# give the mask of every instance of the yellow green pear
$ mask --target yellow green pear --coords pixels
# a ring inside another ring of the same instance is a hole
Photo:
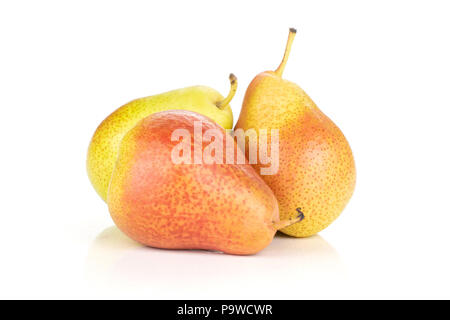
[[[225,129],[231,129],[233,124],[233,116],[229,104],[235,94],[237,87],[237,78],[232,74],[230,74],[231,89],[226,99],[218,91],[206,86],[195,86],[179,89],[156,95],[146,97],[134,100],[122,106],[107,117],[97,128],[92,138],[88,149],[87,162],[87,170],[90,181],[101,198],[106,202],[107,192],[112,174],[119,152],[120,143],[124,135],[131,129],[141,120],[154,113],[174,109],[194,111],[207,116]]]
[[[279,203],[280,219],[286,219],[297,216],[299,211],[304,213],[304,221],[281,229],[286,234],[297,237],[305,237],[313,235],[330,225],[340,214],[348,202],[354,190],[356,176],[354,160],[349,144],[340,129],[325,115],[299,86],[282,78],[296,30],[291,28],[283,60],[277,69],[260,73],[251,82],[246,92],[241,113],[235,129],[253,129],[257,132],[262,129],[267,129],[270,150],[270,141],[277,141],[271,138],[270,133],[272,129],[278,130],[279,152],[279,162],[278,173],[271,175],[262,175],[263,179],[273,191]],[[258,163],[254,165],[258,171],[267,165]],[[248,143],[245,148],[248,155]]]

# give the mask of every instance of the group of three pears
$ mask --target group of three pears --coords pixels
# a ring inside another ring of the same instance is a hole
[[[260,175],[260,169],[268,165],[258,158],[257,163],[224,161],[231,151],[234,160],[238,158],[248,159],[250,143],[241,149],[229,132],[233,124],[233,116],[229,104],[236,92],[237,79],[230,74],[231,89],[227,98],[209,87],[195,86],[135,100],[116,110],[99,125],[90,143],[87,160],[88,175],[98,194],[106,201],[115,224],[132,239],[149,246],[172,249],[203,249],[243,255],[256,253],[270,244],[277,230],[295,237],[308,237],[324,229],[338,217],[351,197],[355,184],[355,167],[351,149],[340,129],[322,112],[299,86],[282,78],[296,31],[291,28],[282,62],[275,71],[262,72],[253,79],[246,92],[240,116],[234,129],[254,130],[258,136],[264,128],[268,134],[265,147],[269,150],[275,138],[270,136],[271,132],[277,132],[278,155],[278,171],[274,174]],[[173,131],[182,129],[193,136],[187,155],[194,158],[197,151],[204,152],[214,142],[224,146],[223,161],[206,161],[202,156],[191,162],[173,162],[173,153],[180,141],[173,139]],[[196,135],[204,136],[211,129],[221,134],[213,139],[195,139]],[[201,122],[200,130],[196,125]]]

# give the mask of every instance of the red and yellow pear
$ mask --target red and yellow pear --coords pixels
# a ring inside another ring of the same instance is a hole
[[[296,84],[282,78],[296,32],[295,28],[290,30],[288,40],[283,59],[277,70],[259,73],[251,82],[246,92],[240,116],[235,129],[255,129],[257,132],[262,129],[268,129],[269,135],[272,129],[278,130],[279,138],[279,171],[275,174],[261,176],[273,191],[278,200],[281,220],[297,216],[298,209],[304,213],[304,222],[288,226],[280,231],[295,237],[305,237],[313,235],[330,225],[341,213],[351,197],[354,190],[356,174],[354,161],[351,149],[341,130],[321,111],[307,94]],[[253,166],[258,170],[266,165],[259,162]],[[248,153],[248,144],[245,151]]]

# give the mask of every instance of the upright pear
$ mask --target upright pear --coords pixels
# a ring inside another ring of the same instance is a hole
[[[270,243],[277,229],[301,220],[301,216],[296,216],[291,220],[279,221],[277,200],[271,190],[249,164],[230,161],[232,157],[236,158],[241,151],[224,129],[206,117],[197,113],[183,110],[171,110],[153,114],[144,119],[126,134],[121,143],[117,163],[113,172],[107,199],[108,206],[112,217],[118,228],[133,239],[148,246],[171,249],[201,249],[222,251],[226,253],[242,255],[253,254],[261,250]]]
[[[231,129],[233,124],[233,116],[229,104],[235,94],[237,86],[237,79],[232,73],[230,76],[231,88],[228,95],[225,99],[220,93],[213,89],[205,86],[196,86],[175,90],[160,94],[134,100],[122,106],[107,117],[99,126],[96,130],[92,138],[88,149],[87,162],[87,170],[90,181],[101,198],[106,201],[107,192],[111,176],[117,157],[120,143],[124,135],[142,119],[153,113],[171,109],[179,109],[195,111],[207,116],[226,129]]]
[[[271,129],[278,129],[279,139],[279,169],[276,174],[261,176],[278,198],[281,219],[293,218],[300,209],[304,215],[304,221],[284,228],[280,231],[295,237],[305,237],[313,235],[330,225],[340,214],[351,197],[354,190],[356,177],[354,160],[349,144],[340,129],[325,115],[299,86],[282,78],[296,30],[290,29],[288,40],[283,59],[277,70],[259,73],[251,82],[246,92],[241,113],[235,128],[260,130],[267,129],[270,137]],[[258,172],[263,163],[259,162],[254,165]],[[248,153],[248,144],[245,149]]]

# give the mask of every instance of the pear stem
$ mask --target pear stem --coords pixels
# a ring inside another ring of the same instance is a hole
[[[230,86],[230,91],[227,97],[221,101],[218,101],[216,104],[217,107],[222,110],[223,109],[228,105],[233,98],[237,90],[237,79],[235,75],[231,73],[229,76],[230,83],[231,87]]]
[[[285,50],[283,58],[280,64],[276,70],[274,72],[280,77],[281,77],[284,71],[291,49],[291,47],[297,31],[293,28],[290,28],[289,30],[289,34]]]
[[[301,208],[297,208],[298,215],[294,218],[286,219],[274,222],[273,223],[272,225],[274,229],[279,230],[289,226],[298,222],[302,221],[305,217],[302,211],[301,212]]]

